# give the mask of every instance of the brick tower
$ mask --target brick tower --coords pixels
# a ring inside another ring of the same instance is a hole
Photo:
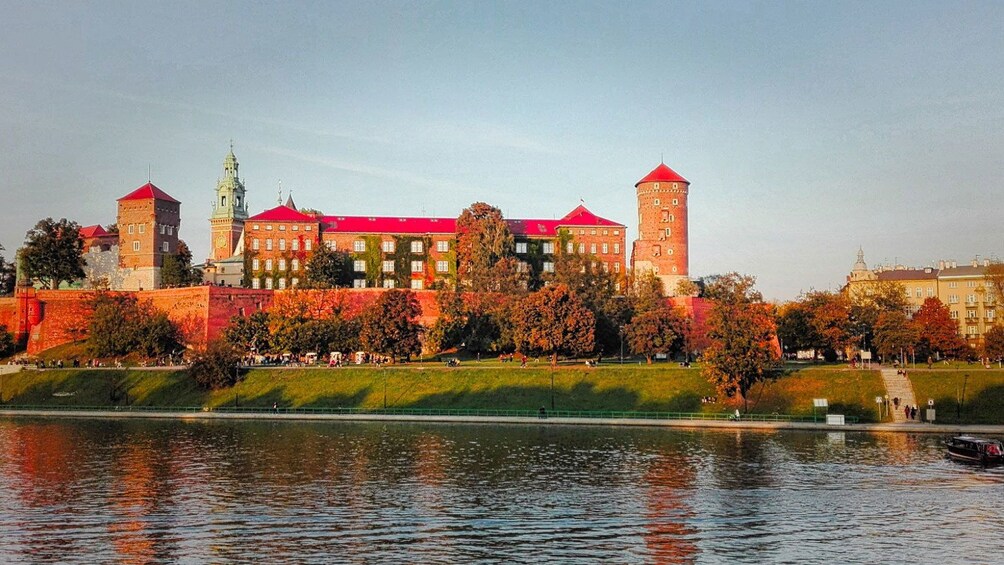
[[[231,143],[231,149],[224,161],[224,176],[218,180],[211,224],[211,261],[218,261],[232,257],[236,252],[239,241],[244,228],[244,223],[248,216],[244,185],[238,174],[239,165]]]
[[[152,289],[161,287],[161,271],[165,256],[178,252],[180,220],[180,202],[151,183],[150,182],[118,200],[117,224],[119,231],[119,265],[122,277],[122,290]]]
[[[687,200],[690,182],[662,163],[636,184],[639,218],[639,233],[632,250],[632,265],[636,276],[650,270],[661,279],[667,296],[675,296],[678,283],[689,277],[688,215]]]

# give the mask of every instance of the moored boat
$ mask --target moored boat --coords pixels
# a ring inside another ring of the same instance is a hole
[[[986,465],[1004,463],[1004,446],[1001,441],[967,436],[957,436],[945,441],[949,456],[955,459],[979,463]]]

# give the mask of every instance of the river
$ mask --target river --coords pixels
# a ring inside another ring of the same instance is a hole
[[[536,562],[560,563],[815,562],[999,562],[1004,548],[1004,471],[946,461],[937,435],[676,430],[634,428],[380,423],[43,419],[0,419],[0,562],[200,562],[393,563]]]

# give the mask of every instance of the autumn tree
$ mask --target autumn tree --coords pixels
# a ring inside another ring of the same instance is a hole
[[[899,357],[910,352],[917,343],[919,338],[919,332],[916,324],[908,318],[904,312],[899,310],[893,310],[880,313],[874,327],[874,344],[877,351],[886,360]]]
[[[595,338],[599,350],[613,350],[618,348],[620,327],[629,322],[632,312],[626,309],[631,305],[617,294],[617,280],[615,274],[602,268],[602,264],[591,254],[566,253],[562,248],[556,258],[554,271],[543,278],[548,284],[562,284],[568,287],[594,315],[596,325]]]
[[[664,307],[644,312],[634,317],[626,329],[626,338],[632,353],[645,356],[648,364],[652,364],[652,358],[658,353],[664,353],[671,357],[682,350],[686,331],[687,319],[677,308]]]
[[[205,351],[196,354],[188,371],[198,385],[207,390],[216,390],[233,386],[239,382],[243,376],[240,367],[240,355],[226,339],[216,339],[209,344]]]
[[[362,316],[359,337],[361,345],[365,350],[389,356],[393,360],[400,358],[410,359],[411,355],[418,355],[421,351],[421,327],[417,320],[421,313],[421,308],[416,297],[410,290],[393,289],[385,292],[365,310]]]
[[[1004,262],[995,261],[985,268],[984,274],[985,284],[986,288],[991,291],[997,302],[1004,301]],[[987,302],[991,302],[988,297]]]
[[[202,283],[202,270],[192,265],[192,254],[185,241],[179,241],[177,253],[165,255],[161,271],[162,285],[170,287],[177,287],[197,285]]]
[[[242,316],[234,316],[230,321],[229,325],[224,329],[223,336],[232,346],[240,351],[253,351],[261,353],[271,351],[271,337],[269,313],[264,311],[257,311],[246,317]]]
[[[629,295],[632,301],[634,312],[640,313],[661,307],[665,304],[665,292],[662,280],[651,271],[645,271],[636,277],[629,287]]]
[[[984,335],[984,339],[983,352],[984,356],[991,360],[999,361],[1004,360],[1004,325],[998,324],[989,329]]]
[[[449,289],[441,289],[437,295],[437,300],[440,310],[440,316],[426,334],[427,345],[436,352],[455,347],[474,353],[483,353],[500,350],[502,346],[502,328],[507,310],[505,305],[511,299],[511,295],[479,294],[467,294],[465,301],[463,293]]]
[[[700,296],[701,288],[696,282],[690,279],[684,278],[678,282],[674,293],[678,296],[691,296],[695,297]]]
[[[77,223],[64,219],[55,222],[51,217],[41,220],[28,232],[21,253],[21,260],[25,275],[30,280],[34,280],[52,289],[56,289],[62,281],[71,282],[84,277],[83,241],[79,233],[80,228]]]
[[[936,354],[954,356],[958,354],[966,348],[966,344],[959,334],[959,326],[957,321],[952,319],[950,309],[936,297],[928,297],[912,318],[918,329],[917,354],[924,358]]]
[[[546,287],[529,295],[520,301],[512,311],[513,337],[514,345],[519,351],[550,356],[552,365],[557,365],[558,355],[577,356],[591,352],[594,347],[595,320],[593,315],[577,296],[564,285],[559,284]]]
[[[704,295],[712,301],[707,323],[709,344],[704,351],[702,372],[716,387],[721,394],[731,397],[739,394],[744,404],[744,410],[748,411],[748,393],[754,385],[777,377],[781,371],[781,364],[775,342],[775,324],[771,311],[763,301],[761,293],[755,289],[755,277],[733,273],[709,278]]]
[[[483,202],[475,202],[469,207],[463,210],[456,222],[457,244],[458,279],[467,287],[475,291],[490,291],[496,289],[496,274],[492,271],[500,261],[513,255],[514,247],[514,238],[499,209]]]
[[[878,318],[882,313],[895,312],[905,312],[908,304],[903,285],[894,281],[879,281],[848,291],[848,297],[850,304],[850,333],[861,346],[866,348],[873,345]]]
[[[333,250],[326,245],[322,244],[315,248],[310,258],[306,263],[306,286],[316,288],[330,288],[347,287],[351,285],[351,256],[346,252]]]
[[[817,355],[821,350],[828,360],[835,360],[837,352],[845,352],[855,340],[851,334],[850,303],[845,294],[826,291],[811,291],[800,296],[797,301],[784,305],[779,309],[778,326],[778,336],[785,345],[797,350],[815,349]]]

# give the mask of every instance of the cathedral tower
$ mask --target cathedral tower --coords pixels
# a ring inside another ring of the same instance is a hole
[[[632,252],[632,264],[636,277],[649,270],[661,279],[667,296],[674,296],[679,282],[688,278],[689,270],[688,215],[687,201],[690,182],[662,163],[636,184],[639,219],[638,239],[634,242]]]
[[[239,177],[239,165],[231,143],[231,148],[224,161],[224,176],[218,180],[211,224],[211,260],[216,261],[228,258],[235,254],[244,226],[244,222],[248,216],[245,198],[245,188],[243,182]]]

